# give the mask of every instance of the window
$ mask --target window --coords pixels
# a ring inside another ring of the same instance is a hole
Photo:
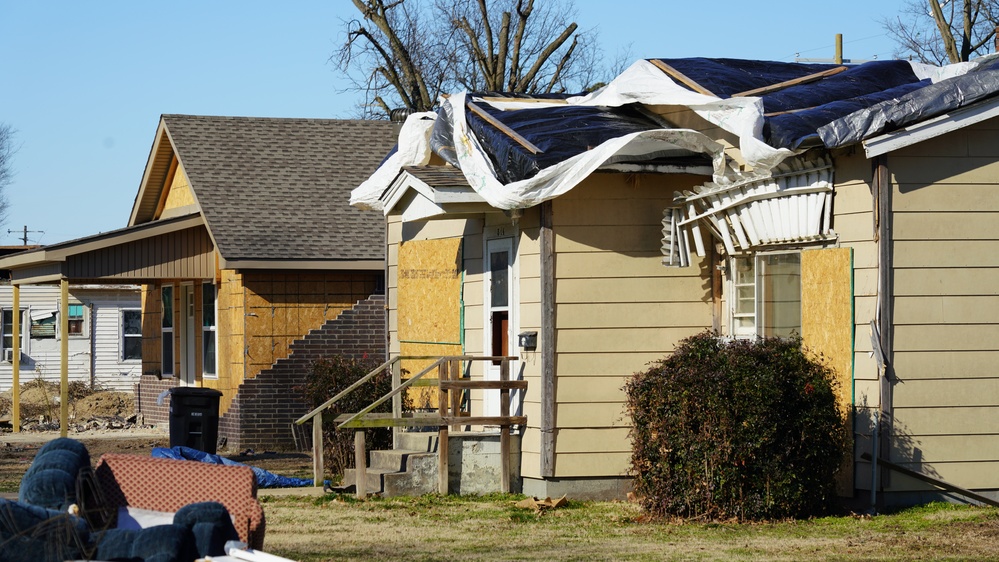
[[[2,330],[2,347],[4,351],[9,350],[14,348],[13,341],[13,311],[10,309],[3,309],[0,330]],[[25,315],[25,309],[21,309],[20,336],[20,349],[25,352],[25,325],[24,321]]]
[[[30,337],[36,339],[51,339],[56,337],[57,321],[57,315],[55,311],[33,311],[28,314],[30,321]],[[24,329],[22,324],[22,330]]]
[[[203,367],[202,372],[204,376],[212,377],[217,376],[216,369],[216,291],[213,283],[204,283],[202,287],[202,323]]]
[[[162,343],[162,374],[165,376],[172,376],[174,371],[174,339],[173,334],[174,330],[173,325],[173,285],[164,285],[161,289],[161,319],[162,335],[161,339]]]
[[[121,361],[142,360],[142,339],[141,310],[135,309],[122,309],[120,321],[121,323]]]
[[[740,338],[760,336],[771,337],[788,337],[801,332],[801,304],[800,255],[796,253],[775,254],[759,254],[751,256],[732,258],[730,280],[731,335]]]
[[[68,307],[68,334],[71,336],[80,336],[84,335],[84,306],[81,304],[70,304]]]

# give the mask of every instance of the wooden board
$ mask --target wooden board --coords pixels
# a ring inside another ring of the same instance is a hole
[[[801,332],[804,344],[808,351],[824,362],[832,369],[837,385],[835,390],[840,411],[844,418],[849,420],[853,404],[853,358],[854,354],[853,337],[854,330],[852,276],[852,251],[849,247],[804,251],[801,254]],[[838,487],[841,494],[847,494],[853,489],[852,470],[842,470],[838,479]],[[852,460],[846,459],[843,468],[848,468]]]
[[[401,355],[428,356],[457,355],[462,354],[462,306],[462,238],[454,237],[435,240],[411,240],[400,244],[398,252],[398,300],[397,333]],[[437,406],[436,390],[414,389],[409,394],[415,406],[432,408]],[[430,364],[431,360],[407,361],[402,367],[414,375]]]
[[[181,207],[194,204],[195,200],[182,165],[178,165],[176,172],[174,175],[173,180],[165,199],[164,210],[168,209]]]
[[[801,255],[801,286],[802,336],[805,346],[811,351],[822,356],[833,370],[839,385],[837,396],[842,411],[846,413],[851,405],[854,322],[853,318],[852,263],[852,251],[848,248],[803,251]]]

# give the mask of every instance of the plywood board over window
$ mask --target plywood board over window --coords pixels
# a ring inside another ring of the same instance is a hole
[[[813,353],[820,354],[825,363],[831,367],[838,383],[837,400],[844,417],[848,416],[852,408],[853,346],[854,315],[853,310],[852,248],[833,248],[829,249],[802,251],[801,256],[801,333],[804,345]],[[841,489],[853,490],[852,471],[848,468],[853,459],[846,459],[840,483]]]
[[[398,248],[398,336],[402,355],[429,356],[457,355],[462,353],[461,338],[461,280],[462,246],[460,237],[435,240],[417,240],[404,242]],[[436,395],[432,393],[411,395],[416,407],[436,407]],[[414,374],[423,369],[430,361],[404,363],[403,368]]]

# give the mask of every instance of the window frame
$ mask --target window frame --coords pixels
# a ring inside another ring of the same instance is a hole
[[[202,377],[209,379],[218,379],[218,333],[217,329],[218,319],[218,295],[217,288],[213,282],[204,282],[202,285],[202,306],[201,323],[202,348],[201,352],[202,360]],[[212,319],[211,325],[206,325],[206,312],[208,309],[206,306],[206,288],[210,288],[212,295],[211,303]],[[213,363],[209,371],[206,350],[206,342],[212,341],[213,351]]]
[[[20,342],[19,349],[22,354],[29,355],[30,347],[30,307],[20,307],[20,319],[19,332]],[[10,323],[5,321],[6,312],[14,312],[10,306],[0,307],[0,360],[6,361],[5,355],[8,348],[5,342],[7,337],[8,327],[12,332],[12,319]],[[9,336],[13,339],[13,333]],[[27,330],[25,322],[27,319]]]
[[[173,314],[175,308],[174,297],[174,286],[171,284],[165,284],[160,287],[160,325],[161,335],[160,358],[161,376],[171,378],[175,375],[174,370],[174,365],[176,357],[176,353],[174,337],[175,324]],[[166,322],[167,312],[164,305],[167,301],[167,293],[169,293],[169,301],[170,305],[169,316],[169,324]],[[169,343],[170,351],[170,360],[168,364],[165,352]]]
[[[72,339],[77,338],[85,338],[89,337],[89,324],[88,319],[90,315],[88,306],[80,302],[69,302],[67,309],[67,321],[71,323],[75,317],[68,312],[75,306],[79,306],[81,311],[80,318],[81,325],[80,332],[76,333],[70,331],[68,337]],[[56,330],[57,334],[57,340],[61,335],[61,322],[58,322]]]
[[[765,333],[767,321],[763,304],[761,297],[763,288],[760,264],[761,260],[771,256],[786,255],[798,255],[798,273],[799,279],[798,294],[799,314],[797,325],[791,332],[801,334],[801,314],[800,307],[801,297],[800,274],[800,261],[801,249],[776,251],[760,252],[730,256],[727,263],[728,273],[727,289],[728,293],[727,305],[728,327],[729,336],[735,339],[753,339],[761,337],[767,337]],[[739,288],[753,286],[753,311],[752,316],[744,312],[737,312],[738,294]],[[738,273],[736,272],[738,260],[750,260],[752,265],[752,283],[741,283],[737,282]],[[742,329],[737,329],[737,321],[752,317],[752,330]],[[770,337],[787,337],[779,335]]]
[[[142,312],[141,308],[127,307],[119,308],[119,348],[118,359],[119,363],[129,363],[137,361],[142,362],[142,326],[141,322],[142,316]],[[125,328],[125,314],[136,311],[139,315],[139,332],[136,334],[127,334]],[[126,344],[125,346],[126,338],[139,339],[139,355],[137,359],[127,358],[125,356]]]

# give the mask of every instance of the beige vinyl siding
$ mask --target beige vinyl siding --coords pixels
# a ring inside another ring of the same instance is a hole
[[[894,388],[893,404],[895,418],[893,460],[969,489],[999,489],[999,426],[993,421],[999,417],[999,292],[999,148],[999,121],[993,119],[889,154],[894,190],[895,373],[899,381]],[[890,490],[926,489],[926,485],[893,476]]]
[[[833,152],[835,170],[834,177],[833,224],[840,246],[852,248],[853,274],[853,307],[854,323],[852,385],[845,388],[845,395],[852,398],[856,414],[855,433],[855,459],[862,452],[870,452],[870,420],[880,402],[877,365],[871,354],[870,323],[876,318],[879,262],[878,245],[874,241],[875,225],[873,207],[871,162],[859,152],[850,150]],[[869,488],[869,470],[866,463],[857,463],[853,488]]]
[[[671,352],[678,340],[712,327],[712,299],[707,260],[697,260],[690,268],[668,268],[661,265],[662,211],[672,205],[674,191],[688,189],[705,178],[690,176],[595,174],[575,189],[553,201],[553,227],[555,238],[555,285],[557,349],[555,477],[611,477],[627,475],[630,460],[629,419],[625,411],[624,383],[631,375]]]

